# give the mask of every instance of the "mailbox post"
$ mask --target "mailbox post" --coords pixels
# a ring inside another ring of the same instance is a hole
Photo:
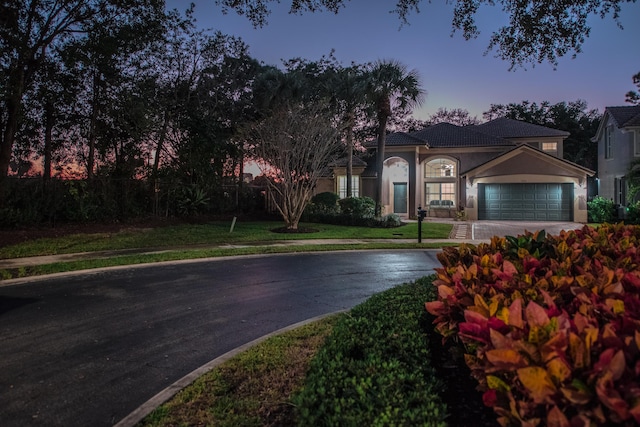
[[[422,222],[426,216],[426,210],[423,210],[420,205],[418,208],[418,243],[422,243]]]

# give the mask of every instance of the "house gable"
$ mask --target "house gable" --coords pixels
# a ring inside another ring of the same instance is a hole
[[[462,176],[472,183],[475,179],[487,177],[493,177],[501,175],[550,175],[571,177],[583,180],[588,176],[593,176],[596,172],[565,160],[556,157],[524,144],[523,144],[485,163],[463,173]]]
[[[627,129],[640,128],[640,105],[638,106],[628,106],[606,107],[602,120],[601,120],[595,136],[591,140],[595,142],[601,139],[604,131],[610,123],[620,129]]]

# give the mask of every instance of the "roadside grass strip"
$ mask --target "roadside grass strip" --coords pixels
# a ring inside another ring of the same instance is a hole
[[[309,252],[352,250],[414,249],[425,249],[440,248],[445,246],[456,245],[456,243],[394,243],[392,240],[388,242],[372,243],[332,244],[313,245],[315,244],[289,246],[284,245],[233,247],[227,247],[203,249],[179,250],[168,250],[155,253],[148,253],[131,255],[113,256],[106,258],[61,262],[7,269],[0,269],[0,281],[67,272],[122,266],[129,266],[153,263],[235,256],[239,256]]]

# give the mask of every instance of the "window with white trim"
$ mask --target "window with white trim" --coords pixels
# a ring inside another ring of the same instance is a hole
[[[347,198],[347,175],[338,175],[338,194],[340,198]],[[360,182],[359,175],[352,175],[352,184],[351,188],[352,192],[351,197],[360,197],[360,191],[359,184]]]
[[[455,183],[448,183],[440,182],[438,183],[425,183],[425,201],[427,206],[434,207],[441,207],[439,206],[451,207],[455,206]]]
[[[634,152],[634,156],[636,157],[640,157],[640,142],[639,131],[635,131],[631,133],[631,137],[633,140]]]

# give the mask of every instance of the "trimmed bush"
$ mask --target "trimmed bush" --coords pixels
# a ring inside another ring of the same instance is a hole
[[[434,298],[431,279],[424,279],[413,284],[400,286],[374,296],[354,309],[338,323],[325,344],[313,360],[302,391],[293,398],[297,409],[298,425],[312,426],[393,426],[408,425],[445,426],[446,407],[439,397],[440,385],[435,377],[429,361],[428,338],[424,328],[426,317],[421,301]]]
[[[402,226],[401,218],[395,214],[391,214],[378,218],[374,216],[375,210],[375,202],[369,197],[354,197],[341,199],[334,193],[326,192],[328,193],[321,193],[315,196],[305,210],[304,220],[307,221],[338,225],[371,227],[392,228]]]
[[[366,219],[375,217],[375,201],[369,197],[350,197],[342,199],[338,201],[340,208],[340,212],[344,215],[356,218]]]
[[[339,213],[339,207],[338,203],[339,197],[336,193],[330,192],[324,192],[316,195],[312,197],[309,207],[312,213],[335,214]]]
[[[593,200],[587,203],[588,211],[588,221],[592,223],[609,223],[613,222],[616,216],[615,207],[613,201],[599,196],[596,196]]]
[[[387,228],[393,228],[401,226],[402,224],[401,218],[396,214],[389,214],[374,220],[372,226],[376,227]]]
[[[625,223],[629,224],[633,224],[637,225],[640,224],[640,202],[635,202],[635,203],[628,206],[627,209],[627,213],[625,221]]]

